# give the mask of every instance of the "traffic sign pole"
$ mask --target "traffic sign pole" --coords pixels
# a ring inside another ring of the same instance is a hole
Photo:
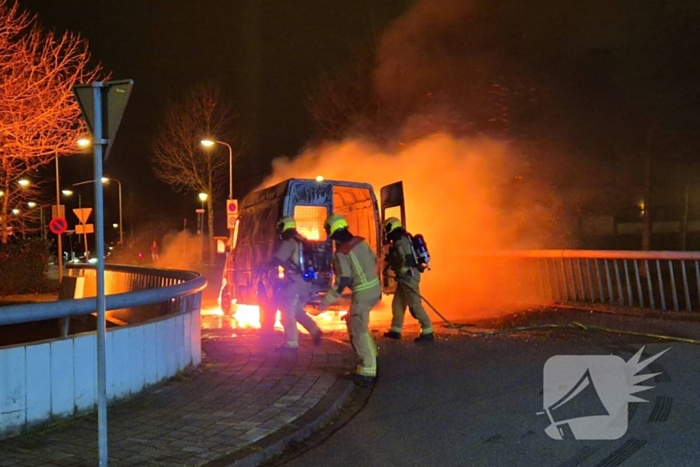
[[[97,340],[97,375],[99,467],[108,466],[107,419],[106,372],[106,302],[105,291],[103,187],[99,182],[103,175],[103,156],[105,160],[110,150],[133,85],[133,80],[96,82],[86,85],[77,85],[73,87],[73,92],[77,100],[84,118],[93,135],[95,195],[95,238],[97,262],[96,268]]]
[[[57,234],[57,247],[58,251],[57,253],[59,276],[59,285],[62,281],[63,277],[63,253],[62,234]],[[55,162],[56,182],[56,206],[57,216],[61,217],[60,214],[60,205],[59,166],[59,157],[57,153]],[[67,323],[68,319],[64,322]]]
[[[93,148],[94,152],[94,180],[98,181],[95,185],[95,217],[96,231],[95,235],[97,266],[96,276],[97,294],[97,321],[98,411],[98,431],[99,463],[100,467],[106,467],[108,463],[107,421],[106,368],[106,304],[104,274],[105,270],[104,259],[103,184],[99,183],[103,175],[103,149],[106,142],[103,138],[103,126],[102,91],[103,82],[92,83],[94,114]]]
[[[227,214],[226,212],[227,220],[227,225],[229,229],[229,247],[233,247],[233,237],[235,225],[236,221],[238,217],[238,199],[228,199],[226,204],[227,206]]]

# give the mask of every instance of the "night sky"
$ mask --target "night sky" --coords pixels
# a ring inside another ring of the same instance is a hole
[[[559,0],[358,0],[339,2],[324,0],[286,1],[149,1],[20,0],[21,6],[37,14],[44,28],[79,31],[89,42],[92,54],[115,79],[134,78],[135,86],[104,173],[123,181],[125,196],[153,218],[165,218],[177,229],[186,215],[193,226],[196,193],[177,194],[155,179],[148,165],[149,143],[156,133],[168,100],[179,100],[196,82],[218,81],[237,118],[237,128],[248,142],[247,152],[234,165],[234,192],[239,199],[269,175],[272,158],[296,155],[316,136],[304,102],[320,82],[341,69],[352,72],[335,83],[347,102],[325,111],[340,122],[341,129],[381,143],[411,140],[441,130],[462,138],[484,135],[510,143],[529,168],[522,180],[541,182],[557,192],[571,212],[619,215],[628,207],[635,216],[643,190],[645,157],[652,154],[656,203],[663,204],[658,214],[674,217],[685,185],[700,182],[700,86],[700,4],[695,0],[585,0],[576,3]],[[66,182],[90,179],[93,167],[78,155],[64,162]]]
[[[237,119],[235,123],[247,142],[247,151],[234,165],[234,193],[239,198],[259,184],[270,171],[270,160],[281,155],[293,156],[299,152],[312,135],[304,103],[310,91],[324,73],[330,73],[345,65],[357,50],[365,46],[375,33],[401,14],[408,1],[358,0],[330,3],[323,0],[283,2],[191,0],[148,1],[20,0],[21,7],[37,14],[44,29],[77,31],[88,41],[92,57],[115,79],[133,79],[135,84],[114,145],[104,168],[105,174],[122,181],[125,199],[132,198],[154,217],[168,219],[175,228],[182,225],[182,217],[189,217],[188,225],[194,226],[194,211],[199,205],[196,193],[176,193],[155,178],[148,164],[149,145],[163,119],[163,113],[169,100],[179,100],[193,85],[203,81],[218,83]],[[92,164],[85,155],[61,159],[61,186],[92,178]],[[106,192],[106,204],[111,196]]]

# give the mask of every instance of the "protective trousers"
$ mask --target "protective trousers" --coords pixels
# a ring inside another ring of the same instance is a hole
[[[321,332],[318,326],[312,318],[306,314],[304,310],[307,294],[285,294],[279,298],[278,305],[280,307],[282,324],[284,329],[284,346],[292,348],[298,348],[298,334],[297,323],[301,324],[312,336],[318,336]]]
[[[376,345],[369,331],[369,315],[370,311],[378,302],[381,296],[379,286],[365,291],[353,293],[351,304],[346,321],[348,331],[353,348],[360,359],[360,363],[356,368],[356,373],[363,376],[375,377],[377,373],[377,352]]]
[[[397,281],[397,287],[392,302],[392,318],[391,331],[401,333],[403,325],[405,312],[407,305],[412,316],[419,321],[422,330],[420,334],[428,334],[433,333],[433,329],[431,321],[424,308],[420,296],[419,279],[409,276],[401,276]]]

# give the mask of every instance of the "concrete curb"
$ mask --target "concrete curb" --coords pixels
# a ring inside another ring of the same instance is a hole
[[[316,405],[289,425],[240,450],[204,465],[204,467],[255,467],[284,451],[291,443],[300,441],[308,437],[324,423],[331,418],[348,399],[354,389],[353,382],[339,377],[333,385]]]

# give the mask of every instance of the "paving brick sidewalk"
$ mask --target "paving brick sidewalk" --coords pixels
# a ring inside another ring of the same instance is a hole
[[[298,356],[274,352],[281,339],[280,335],[261,337],[256,331],[203,330],[202,335],[203,361],[199,368],[163,383],[126,402],[116,404],[108,410],[108,446],[110,466],[199,466],[254,465],[265,450],[280,449],[292,436],[299,435],[309,423],[319,423],[341,405],[353,389],[352,383],[340,377],[342,373],[353,368],[355,363],[354,353],[340,332],[324,340],[321,346],[314,347],[303,336]],[[89,415],[43,432],[36,432],[0,441],[0,466],[98,466],[97,420],[95,415]]]

